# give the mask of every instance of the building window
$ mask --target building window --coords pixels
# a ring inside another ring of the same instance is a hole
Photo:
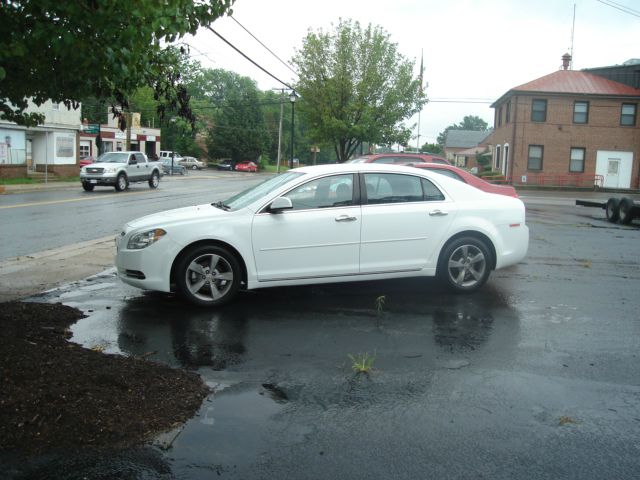
[[[496,147],[496,153],[494,163],[494,168],[495,170],[499,170],[500,168],[501,148],[501,146],[499,145],[497,146]]]
[[[85,158],[89,156],[90,156],[90,144],[87,142],[81,142],[79,146],[79,155],[81,159]]]
[[[498,114],[498,126],[501,126],[502,124],[502,107],[499,107]]]
[[[636,116],[637,104],[629,104],[623,103],[622,105],[620,123],[623,126],[635,126],[636,122]]]
[[[532,104],[531,121],[536,122],[545,122],[547,113],[547,100],[539,99],[533,99]]]
[[[585,148],[571,148],[570,157],[570,161],[569,172],[576,172],[580,173],[584,172],[585,154]]]
[[[506,105],[506,110],[505,115],[506,113],[505,123],[509,123],[510,121],[511,103],[511,101],[508,101]]]
[[[544,147],[540,145],[529,145],[528,161],[527,168],[528,170],[537,171],[541,171],[543,166],[543,151]]]
[[[578,101],[574,103],[573,122],[576,124],[587,124],[588,122],[589,102]]]

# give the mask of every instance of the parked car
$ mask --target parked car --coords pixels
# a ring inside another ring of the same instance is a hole
[[[398,164],[417,163],[429,163],[450,164],[449,161],[442,157],[430,154],[408,153],[385,153],[383,154],[369,154],[350,160],[345,163],[385,163],[389,164],[394,163]]]
[[[194,170],[200,170],[207,167],[206,163],[200,161],[195,158],[195,157],[186,156],[181,158],[182,159],[178,162],[186,168]]]
[[[240,161],[242,162],[238,162],[235,166],[235,171],[257,172],[258,170],[258,165],[255,163],[251,161]]]
[[[442,174],[463,182],[489,193],[494,193],[518,198],[517,192],[514,187],[509,185],[500,185],[492,184],[460,168],[451,165],[447,165],[430,163],[419,163],[415,164],[409,164],[409,165],[417,168],[424,169]]]
[[[119,278],[126,283],[142,289],[167,292],[177,291],[189,301],[200,306],[217,306],[229,302],[240,289],[373,280],[436,275],[451,289],[458,292],[474,292],[486,282],[491,271],[518,263],[526,256],[530,232],[525,223],[525,207],[520,199],[490,194],[459,181],[430,171],[405,166],[360,164],[333,164],[299,168],[274,176],[226,200],[153,214],[127,223],[117,238],[116,266]]]
[[[217,170],[224,170],[233,171],[235,167],[235,163],[231,160],[221,160],[217,165]]]
[[[163,174],[175,175],[179,174],[180,175],[186,175],[187,171],[185,167],[174,160],[172,165],[171,158],[162,158],[161,162],[163,169]]]
[[[80,168],[95,162],[95,158],[92,156],[88,156],[83,158],[79,161],[79,164]]]
[[[177,157],[177,159],[181,159],[183,158],[178,152],[172,151],[160,151],[160,159],[167,158],[171,158],[171,157],[173,153],[174,161]]]

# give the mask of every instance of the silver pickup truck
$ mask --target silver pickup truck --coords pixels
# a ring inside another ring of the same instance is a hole
[[[161,163],[157,161],[148,161],[147,157],[142,152],[132,151],[106,152],[98,158],[96,162],[82,167],[80,174],[81,183],[85,191],[92,191],[95,186],[107,186],[114,187],[116,191],[123,191],[133,182],[148,182],[149,186],[154,189],[158,187],[162,171]]]

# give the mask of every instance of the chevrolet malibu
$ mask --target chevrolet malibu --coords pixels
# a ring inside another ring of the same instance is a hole
[[[117,239],[116,263],[119,279],[138,288],[167,292],[177,291],[190,302],[204,306],[216,306],[229,302],[240,289],[385,279],[422,276],[437,276],[452,290],[465,293],[475,291],[486,282],[491,271],[518,263],[526,256],[529,235],[525,220],[525,207],[519,199],[484,192],[459,181],[425,170],[401,166],[362,163],[303,167],[273,177],[224,201],[171,210],[137,219],[127,224]]]

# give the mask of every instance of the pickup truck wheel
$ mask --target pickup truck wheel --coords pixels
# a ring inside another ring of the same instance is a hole
[[[628,197],[625,197],[620,200],[618,210],[620,223],[626,225],[630,224],[633,218],[632,213],[634,203],[632,199]]]
[[[187,301],[202,306],[218,306],[227,303],[236,295],[241,283],[241,269],[236,257],[224,248],[205,245],[190,250],[182,257],[177,266],[177,282],[180,292]]]
[[[149,187],[153,189],[157,188],[159,185],[159,177],[158,173],[154,171],[151,176],[151,177],[148,182],[149,183]]]
[[[489,276],[491,268],[491,254],[489,249],[483,241],[474,237],[465,237],[456,239],[445,246],[441,255],[437,271],[440,278],[453,291],[461,293],[470,293],[476,291],[485,283]]]
[[[125,174],[122,173],[117,176],[115,187],[116,191],[124,191],[127,187],[128,183],[127,178]]]
[[[615,223],[619,218],[619,208],[620,200],[617,198],[611,197],[613,198],[609,198],[606,204],[606,217],[609,222]]]
[[[94,189],[94,185],[89,183],[90,182],[82,182],[82,186],[85,191],[93,191]]]

